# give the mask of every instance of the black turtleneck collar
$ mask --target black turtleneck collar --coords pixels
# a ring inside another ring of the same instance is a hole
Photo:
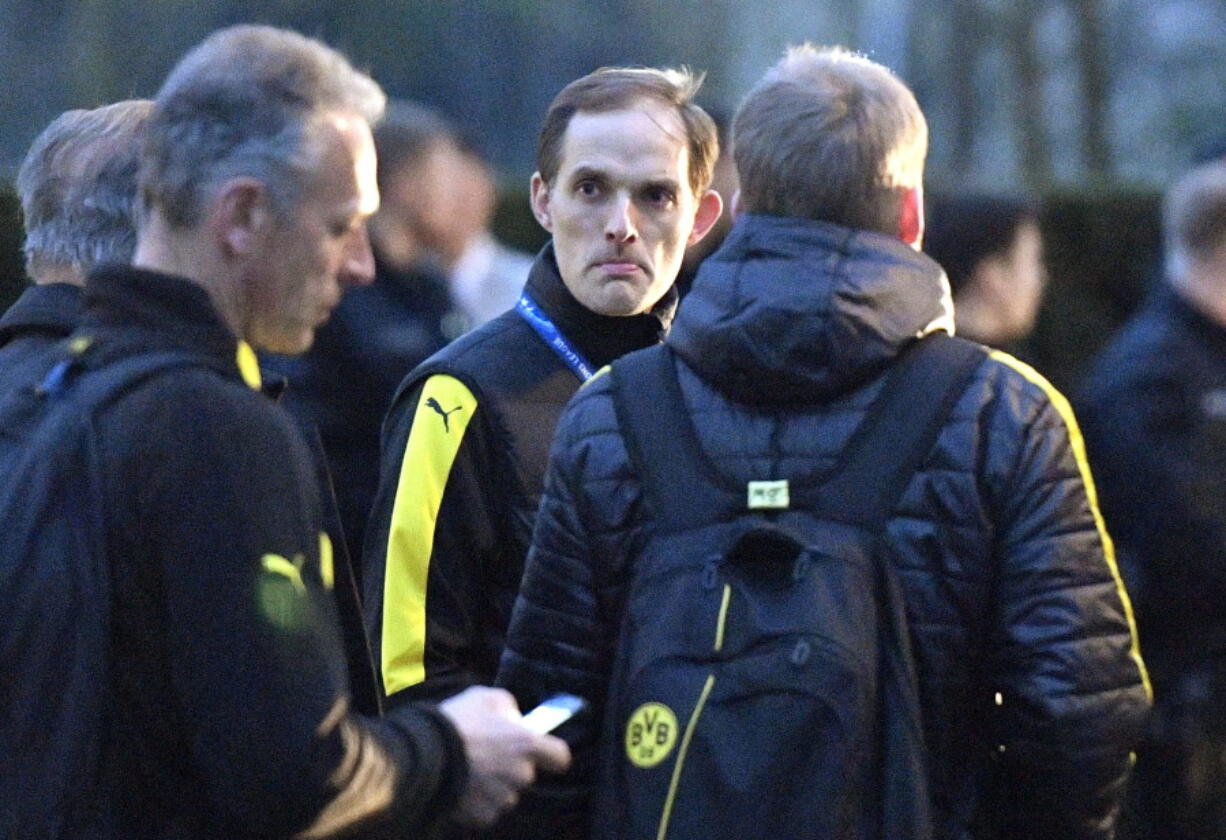
[[[1217,348],[1219,352],[1226,353],[1226,327],[1209,317],[1168,283],[1160,283],[1153,293],[1157,307],[1165,309],[1182,322],[1206,344]]]
[[[94,329],[117,336],[122,344],[167,346],[201,352],[221,362],[226,370],[237,374],[255,388],[259,381],[251,375],[256,359],[250,348],[238,340],[223,321],[204,288],[188,279],[136,267],[112,265],[98,269],[89,276],[85,289],[85,316],[82,323],[83,330]]]
[[[83,310],[82,288],[68,283],[51,283],[29,286],[0,318],[0,345],[29,332],[37,332],[63,337],[72,332],[80,321]]]
[[[564,284],[558,271],[553,245],[550,241],[538,254],[527,279],[525,289],[559,330],[583,357],[597,369],[632,351],[656,344],[662,341],[671,325],[678,303],[677,289],[673,285],[650,312],[634,316],[606,316],[591,311],[578,302]]]

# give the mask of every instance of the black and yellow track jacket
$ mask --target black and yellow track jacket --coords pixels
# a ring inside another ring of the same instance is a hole
[[[111,572],[111,703],[102,778],[112,780],[107,802],[115,838],[206,838],[287,837],[309,828],[313,837],[347,836],[361,823],[366,837],[421,830],[452,811],[468,770],[459,736],[440,712],[421,707],[401,708],[383,720],[352,714],[335,606],[329,593],[336,571],[307,447],[289,415],[262,394],[255,354],[222,323],[203,288],[182,279],[134,268],[114,267],[93,274],[86,287],[87,315],[71,341],[90,338],[87,363],[101,365],[129,355],[170,351],[191,354],[192,364],[150,377],[99,412],[95,423],[106,560]]]
[[[57,357],[60,342],[77,328],[84,313],[84,293],[82,287],[63,282],[29,286],[0,319],[0,394],[36,382]],[[378,708],[371,657],[361,618],[354,564],[348,552],[332,487],[332,479],[321,447],[320,434],[307,417],[299,423],[316,465],[316,481],[322,497],[325,528],[335,548],[336,585],[333,591],[341,624],[355,709],[372,715]],[[261,368],[263,393],[278,402],[286,388],[285,378]]]
[[[495,675],[533,527],[554,428],[562,409],[581,384],[577,376],[514,309],[449,345],[410,373],[398,390],[384,425],[381,477],[364,550],[365,613],[383,689],[392,706],[406,699],[444,697],[472,684],[491,682]],[[525,289],[583,357],[596,369],[626,353],[658,342],[670,324],[677,299],[672,289],[650,314],[628,317],[599,316],[580,305],[561,282],[551,243],[537,256]]]

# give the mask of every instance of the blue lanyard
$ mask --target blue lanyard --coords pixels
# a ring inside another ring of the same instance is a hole
[[[516,305],[516,310],[538,334],[542,339],[567,365],[581,381],[585,382],[593,377],[595,372],[584,357],[573,348],[567,339],[530,296],[526,291],[520,297]]]

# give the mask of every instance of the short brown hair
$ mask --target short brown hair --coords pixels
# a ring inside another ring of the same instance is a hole
[[[711,117],[692,100],[703,82],[703,75],[694,75],[687,69],[668,69],[604,67],[570,83],[555,98],[548,109],[538,140],[537,169],[545,183],[551,183],[560,166],[562,140],[571,119],[578,112],[606,112],[627,108],[640,99],[652,99],[675,107],[686,129],[689,154],[689,179],[692,190],[697,194],[704,193],[711,183],[715,161],[719,154],[719,143],[715,124]]]
[[[907,189],[921,185],[927,146],[927,125],[912,92],[886,68],[860,55],[838,48],[819,49],[806,44],[792,48],[750,91],[734,118],[733,143],[743,202],[748,212],[806,218],[895,235],[902,196]]]

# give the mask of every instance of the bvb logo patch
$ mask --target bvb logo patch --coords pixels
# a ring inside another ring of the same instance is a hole
[[[636,709],[631,716],[626,729],[625,742],[626,753],[631,763],[640,768],[651,768],[663,761],[670,753],[676,741],[678,728],[674,713],[666,706],[660,703],[649,702]]]

